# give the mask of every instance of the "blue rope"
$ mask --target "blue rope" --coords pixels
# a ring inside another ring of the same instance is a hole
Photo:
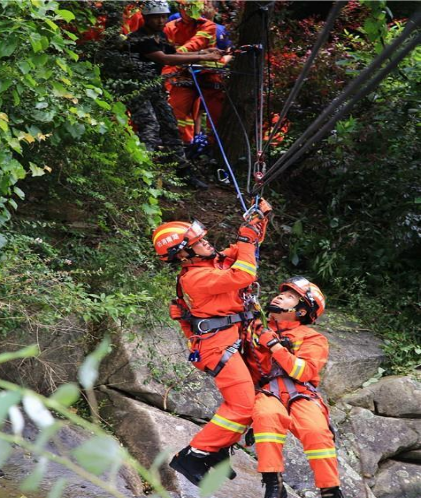
[[[231,167],[218,134],[210,113],[205,100],[202,92],[198,83],[197,78],[195,73],[201,71],[199,70],[196,71],[190,67],[190,71],[197,89],[206,112],[213,131],[219,147],[225,163],[232,179],[235,188],[237,192],[237,197],[240,201],[240,202],[245,213],[248,211],[246,204],[245,204],[243,196],[240,190],[233,171]]]

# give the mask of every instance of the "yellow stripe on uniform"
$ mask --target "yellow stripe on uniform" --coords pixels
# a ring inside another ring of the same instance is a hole
[[[182,46],[178,48],[177,47],[177,51],[185,53],[189,51],[188,50],[186,47]]]
[[[334,448],[323,448],[325,449],[310,450],[304,451],[308,460],[319,459],[332,458],[336,458],[336,449]]]
[[[155,242],[157,239],[157,238],[166,233],[172,232],[183,234],[186,232],[186,229],[180,228],[167,228],[160,231],[156,234],[155,235],[153,239],[153,244],[155,244]]]
[[[256,444],[259,443],[273,443],[284,444],[286,439],[286,435],[285,434],[277,433],[272,433],[267,432],[263,433],[255,433],[254,436]]]
[[[257,274],[256,266],[252,264],[245,261],[239,260],[237,260],[231,267],[231,268],[236,269],[238,269],[246,272],[254,276]]]
[[[297,358],[295,360],[294,366],[290,373],[289,372],[289,376],[299,380],[304,371],[306,364],[306,363],[303,359]]]
[[[197,31],[196,34],[198,36],[204,37],[208,39],[210,39],[214,38],[213,35],[210,34],[204,31]]]
[[[194,125],[194,120],[192,119],[186,119],[185,123],[187,124],[185,125]]]
[[[233,432],[242,433],[246,430],[246,426],[229,420],[217,414],[216,413],[210,421],[212,423],[225,429]]]
[[[295,351],[299,349],[303,342],[303,340],[299,341],[296,341],[292,343],[292,349]]]

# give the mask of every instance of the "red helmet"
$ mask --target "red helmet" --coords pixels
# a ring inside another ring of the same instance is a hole
[[[154,247],[160,259],[169,262],[174,260],[176,255],[183,249],[187,249],[200,240],[206,235],[207,231],[203,225],[195,219],[192,223],[176,221],[172,222],[164,223],[154,230],[152,237]]]
[[[302,323],[314,323],[316,319],[322,315],[325,309],[325,298],[318,286],[308,281],[305,277],[299,276],[294,276],[281,283],[279,288],[281,293],[282,292],[288,289],[292,289],[299,294],[302,302],[297,305],[297,309],[302,308],[306,310],[307,314],[302,319]]]

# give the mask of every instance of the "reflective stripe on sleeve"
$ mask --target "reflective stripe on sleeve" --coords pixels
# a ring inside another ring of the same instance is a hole
[[[306,364],[305,360],[304,360],[300,358],[296,358],[295,360],[293,369],[289,372],[289,376],[298,380],[299,380],[304,371]]]
[[[233,269],[238,269],[246,272],[254,276],[257,274],[256,266],[250,263],[241,260],[237,260],[231,267]]]

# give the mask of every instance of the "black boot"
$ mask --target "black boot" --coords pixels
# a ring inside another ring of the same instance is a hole
[[[211,467],[213,467],[225,460],[229,460],[230,456],[229,453],[229,448],[223,448],[216,452],[211,452],[206,458],[206,463]],[[236,473],[230,466],[230,474],[229,472],[228,477],[231,481],[232,480],[236,477]]]
[[[322,498],[344,498],[344,497],[340,488],[341,487],[333,487],[329,488],[322,488],[320,489]]]
[[[186,477],[190,482],[197,486],[209,470],[209,467],[206,463],[206,459],[210,453],[197,453],[192,450],[190,446],[187,446],[175,455],[169,464],[169,466]]]
[[[264,498],[287,498],[287,492],[283,484],[282,479],[280,482],[278,473],[274,472],[270,472],[266,473],[262,473],[262,483],[266,486]]]

